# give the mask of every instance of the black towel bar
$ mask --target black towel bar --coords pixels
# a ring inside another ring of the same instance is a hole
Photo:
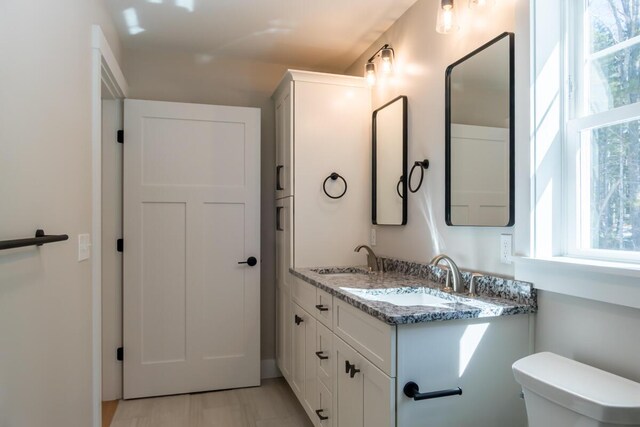
[[[44,231],[40,229],[38,229],[35,234],[35,237],[31,238],[19,239],[0,241],[0,250],[3,250],[16,248],[30,246],[40,246],[44,244],[68,240],[68,235],[46,235]]]

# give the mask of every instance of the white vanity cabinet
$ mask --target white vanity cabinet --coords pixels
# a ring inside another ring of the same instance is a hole
[[[391,360],[390,355],[395,353],[395,328],[369,316],[341,301],[334,298],[326,292],[296,277],[291,278],[291,288],[293,315],[291,319],[292,329],[292,365],[289,383],[315,426],[350,427],[395,427],[395,378],[388,373],[395,372],[395,358]],[[363,355],[365,348],[369,348],[369,356],[373,362]],[[354,372],[347,368],[353,366]],[[339,333],[336,328],[342,328]]]
[[[338,427],[413,427],[419,425],[434,427],[466,426],[483,427],[507,426],[512,427],[526,427],[525,403],[520,397],[520,389],[511,372],[511,363],[531,353],[531,314],[427,322],[411,324],[389,325],[293,275],[291,279],[292,329],[292,369],[288,381],[314,425]],[[420,393],[463,390],[461,395],[416,400],[404,394],[404,386],[411,382],[418,384]],[[332,312],[332,322],[327,321],[326,311]]]

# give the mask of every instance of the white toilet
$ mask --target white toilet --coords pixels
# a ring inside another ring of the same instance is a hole
[[[589,427],[640,426],[640,384],[581,363],[547,352],[543,352],[523,358],[513,364],[513,370],[516,380],[521,384],[524,391],[529,427]]]

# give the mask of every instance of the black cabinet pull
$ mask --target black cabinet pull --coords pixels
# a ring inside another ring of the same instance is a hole
[[[276,168],[276,189],[279,191],[285,189],[282,187],[281,180],[281,172],[284,167],[283,165],[278,165]]]
[[[305,320],[303,319],[297,315],[294,315],[294,320],[296,324],[297,325],[299,325]]]
[[[423,393],[419,393],[419,386],[414,382],[408,382],[403,389],[404,394],[415,401],[425,400],[444,397],[458,395],[462,395],[462,389],[458,387],[459,388]]]
[[[329,311],[329,308],[324,306],[325,305],[315,305],[315,306],[318,310],[322,312]]]
[[[358,373],[362,371],[360,369],[356,369],[354,365],[350,371],[349,376],[350,374],[350,378],[354,378],[357,372]]]
[[[319,352],[315,352],[316,356],[321,360],[325,360],[330,358],[329,357],[322,354],[325,352],[321,351],[317,351]]]
[[[257,259],[254,257],[250,257],[245,261],[238,262],[238,264],[247,264],[251,267],[255,266],[257,263]]]
[[[281,213],[283,209],[283,207],[277,207],[276,210],[276,230],[279,231],[284,231],[284,228],[282,227],[281,220]]]
[[[360,369],[356,369],[355,364],[350,364],[349,360],[345,361],[345,373],[346,373],[350,375],[350,378],[354,378],[355,374],[362,371]]]
[[[322,409],[320,409],[315,411],[321,421],[323,421],[329,419],[329,417],[325,416],[324,416],[321,414],[325,411]]]

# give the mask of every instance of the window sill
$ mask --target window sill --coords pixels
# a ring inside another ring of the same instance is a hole
[[[635,264],[563,257],[538,258],[514,257],[516,279],[532,282],[536,289],[604,302],[636,308],[640,308],[640,265]]]

